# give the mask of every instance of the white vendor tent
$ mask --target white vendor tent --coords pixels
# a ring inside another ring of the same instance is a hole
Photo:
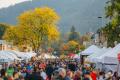
[[[30,59],[32,57],[38,55],[36,53],[32,52],[21,52],[13,50],[11,51],[9,51],[16,55],[18,56],[16,57],[20,57],[20,58],[25,60],[26,59]]]
[[[17,56],[18,57],[22,59],[27,59],[31,57],[29,56],[23,52],[18,52],[20,51],[18,51],[13,50],[8,52],[11,52]]]
[[[4,61],[8,60],[12,61],[16,60],[20,60],[16,55],[10,52],[6,51],[0,51],[0,57],[1,55],[0,59],[2,60],[6,60]]]
[[[44,53],[45,54],[40,54],[42,55],[38,56],[38,58],[43,59],[55,59],[59,57],[52,55]]]
[[[47,59],[51,58],[51,56],[47,54],[41,54],[43,55],[38,56],[38,58]]]
[[[109,64],[117,64],[118,63],[117,56],[119,52],[120,54],[120,44],[119,44],[116,46],[111,50],[107,52],[103,55],[99,57],[99,62]]]
[[[9,62],[13,60],[14,59],[10,59],[12,58],[4,54],[0,54],[0,62]]]
[[[30,56],[31,57],[33,57],[37,55],[37,53],[31,52],[26,52],[28,53],[24,53]]]
[[[87,57],[87,60],[90,62],[97,63],[98,62],[98,58],[113,48],[107,48],[105,47],[103,48],[99,51],[95,53],[94,53],[91,55]]]
[[[98,46],[92,45],[86,49],[80,53],[82,54],[80,55],[90,55],[94,53],[96,53],[100,51],[100,48],[96,47]]]

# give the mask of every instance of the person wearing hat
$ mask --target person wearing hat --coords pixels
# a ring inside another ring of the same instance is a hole
[[[84,77],[83,80],[92,80],[91,75],[90,77],[90,73],[91,72],[87,71],[84,73]]]

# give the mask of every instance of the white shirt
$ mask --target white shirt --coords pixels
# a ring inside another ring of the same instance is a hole
[[[40,76],[45,80],[47,79],[47,76],[45,72],[41,72]]]

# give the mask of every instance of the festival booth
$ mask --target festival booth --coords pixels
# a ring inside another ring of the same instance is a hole
[[[30,59],[38,54],[34,53],[35,52],[21,52],[13,50],[11,51],[9,52],[11,52],[17,56],[18,57],[22,59],[22,60],[26,60]]]
[[[113,48],[108,48],[105,47],[101,48],[101,50],[89,56],[88,56],[86,60],[93,63],[98,63],[98,60],[100,56],[101,56],[112,49]]]
[[[82,55],[87,55],[88,56],[101,50],[99,49],[101,48],[96,47],[98,46],[92,45],[80,53]]]
[[[89,56],[100,51],[101,49],[96,46],[96,45],[92,45],[80,53],[81,57],[81,64],[84,64],[84,62],[87,57],[88,56]]]
[[[108,48],[105,47],[101,48],[101,50],[89,56],[85,59],[85,62],[88,62],[94,65],[94,67],[98,69],[102,69],[102,63],[98,62],[99,59],[98,58],[107,52],[111,50],[112,50],[112,48]]]
[[[15,60],[20,60],[16,55],[8,51],[0,51],[0,55],[2,56],[2,55],[7,57],[5,58],[9,58],[9,59],[14,61]]]
[[[11,50],[3,50],[1,51],[0,52],[0,65],[2,65],[2,67],[5,67],[9,66],[10,63],[17,62],[21,62],[22,60],[26,61],[30,60],[33,56],[36,56],[36,53],[32,52],[22,52]],[[6,65],[7,65],[8,66],[6,66]]]
[[[0,51],[0,65],[3,65],[1,66],[5,68],[8,67],[9,64],[16,61],[20,61],[22,59],[20,59],[14,54],[8,51],[2,50],[4,51]]]
[[[44,53],[42,54],[39,56],[38,55],[38,59],[55,59],[59,57],[56,57],[56,56],[45,53]]]
[[[98,58],[98,62],[100,62],[106,64],[118,64],[118,60],[117,57],[120,52],[120,44],[119,44],[116,46],[111,50],[107,52]]]
[[[18,60],[17,61],[25,60],[29,60],[33,57],[37,55],[36,53],[32,52],[21,52],[13,50],[3,50],[5,51],[0,51],[0,55],[3,55],[12,60],[9,61],[13,60],[12,61]],[[0,59],[1,59],[1,58],[0,57]],[[3,59],[2,58],[2,60],[3,60]]]
[[[112,49],[102,55],[103,56],[98,57],[98,62],[101,63],[102,63],[102,68],[104,68],[104,70],[111,70],[116,71],[117,70],[117,66],[119,62],[117,57],[118,57],[119,52],[120,54],[120,44],[119,44]]]

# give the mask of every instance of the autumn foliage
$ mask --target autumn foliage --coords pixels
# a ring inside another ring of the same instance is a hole
[[[14,26],[16,27],[11,27],[8,29],[7,30],[4,36],[4,39],[11,41],[15,44],[13,45],[27,45],[31,46],[34,50],[34,51],[38,53],[40,49],[41,48],[43,48],[41,47],[45,45],[43,44],[47,44],[53,41],[55,41],[59,39],[59,34],[60,34],[57,27],[57,23],[59,19],[59,17],[57,13],[52,9],[47,7],[42,7],[44,8],[35,8],[34,10],[30,10],[23,13],[19,16],[18,15],[18,20],[17,25]]]

